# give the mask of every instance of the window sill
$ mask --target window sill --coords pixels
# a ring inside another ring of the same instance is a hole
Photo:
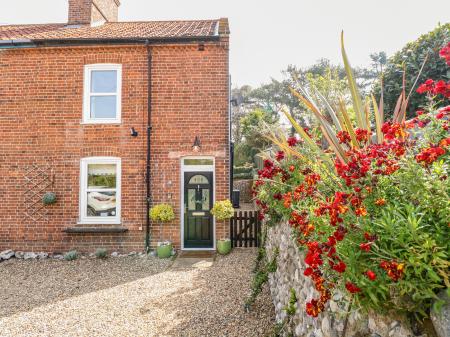
[[[112,227],[108,226],[94,226],[82,227],[76,226],[74,227],[70,227],[63,229],[63,232],[71,234],[82,233],[123,233],[128,231],[128,228],[121,226],[116,226]]]
[[[123,123],[120,121],[112,121],[101,120],[97,121],[83,121],[79,123],[82,125],[120,125]]]

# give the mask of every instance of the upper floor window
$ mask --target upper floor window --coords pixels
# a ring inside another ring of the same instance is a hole
[[[84,95],[83,118],[83,123],[121,123],[121,98],[122,76],[122,66],[118,64],[96,64],[94,65],[86,65],[84,75]]]

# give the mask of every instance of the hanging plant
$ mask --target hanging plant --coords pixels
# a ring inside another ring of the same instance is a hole
[[[45,193],[42,199],[43,204],[46,205],[50,205],[55,203],[57,199],[56,194],[52,192],[49,192]]]
[[[171,205],[167,204],[160,204],[151,208],[150,213],[150,218],[154,221],[164,222],[168,222],[174,220],[175,218],[175,214],[173,209]]]
[[[216,202],[213,207],[211,211],[211,213],[215,216],[217,220],[226,220],[231,218],[234,214],[234,209],[230,200],[226,199],[226,200]]]

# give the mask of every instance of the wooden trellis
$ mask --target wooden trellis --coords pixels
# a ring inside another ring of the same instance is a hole
[[[48,221],[48,210],[43,203],[42,200],[44,193],[48,191],[49,187],[53,185],[53,173],[49,164],[41,165],[33,164],[25,168],[23,176],[24,180],[24,213],[26,217],[34,221],[45,220],[43,221]]]

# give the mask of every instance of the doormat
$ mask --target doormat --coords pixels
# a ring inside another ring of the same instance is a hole
[[[178,256],[178,258],[214,258],[216,253],[214,252],[216,251],[181,251]]]

